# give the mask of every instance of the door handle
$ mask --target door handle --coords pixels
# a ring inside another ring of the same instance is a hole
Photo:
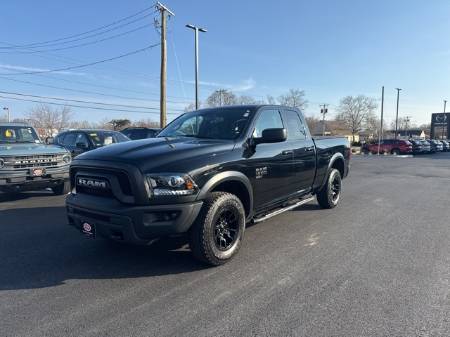
[[[293,150],[285,150],[280,154],[285,155],[292,155],[294,153]]]
[[[312,146],[313,147],[308,147],[304,149],[309,152],[314,151],[314,147]]]

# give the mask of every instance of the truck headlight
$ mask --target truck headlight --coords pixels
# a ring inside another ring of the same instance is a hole
[[[3,158],[0,158],[0,169],[4,167],[5,166],[5,162]]]
[[[65,164],[69,164],[71,161],[71,155],[69,154],[65,154],[62,158],[62,159]]]
[[[190,176],[186,174],[176,173],[162,173],[160,174],[147,174],[146,178],[151,190],[152,195],[157,196],[172,196],[193,195],[198,191],[198,187]]]

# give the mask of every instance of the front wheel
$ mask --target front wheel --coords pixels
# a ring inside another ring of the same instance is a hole
[[[190,242],[190,247],[193,254],[197,259],[208,264],[216,266],[226,263],[229,260],[238,252],[242,241],[245,228],[245,213],[244,208],[240,200],[235,195],[225,192],[212,192],[210,196],[205,202],[199,215],[189,232]]]
[[[317,196],[317,200],[320,206],[325,209],[330,209],[336,207],[339,203],[342,186],[342,179],[339,171],[335,169],[332,169],[329,174],[325,186],[318,192]]]
[[[398,149],[393,149],[391,153],[393,154],[391,155],[400,155],[400,150]]]
[[[64,181],[64,182],[54,187],[52,187],[52,190],[55,195],[65,195],[69,193],[70,191],[70,182],[68,181]]]

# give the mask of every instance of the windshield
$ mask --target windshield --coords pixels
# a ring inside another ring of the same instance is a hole
[[[129,139],[124,135],[117,132],[104,131],[100,132],[89,132],[89,137],[94,145],[96,147],[100,147],[108,145],[115,143],[129,141]]]
[[[203,110],[187,113],[174,121],[158,134],[158,137],[190,137],[210,139],[215,139],[232,140],[238,138],[246,128],[251,117],[252,111],[246,108],[237,108],[227,108]]]
[[[32,127],[22,126],[0,126],[0,143],[40,143],[40,140],[34,129]]]

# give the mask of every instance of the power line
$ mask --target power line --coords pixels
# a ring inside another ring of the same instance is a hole
[[[140,109],[159,110],[156,108],[141,106],[127,105],[121,104],[117,104],[101,102],[90,101],[82,100],[78,100],[65,98],[61,98],[45,96],[26,94],[14,92],[2,91],[0,89],[0,93],[3,94],[14,95],[28,97],[39,98],[55,100],[62,101],[66,101],[78,103],[94,104],[98,105],[109,106],[113,106],[129,108],[136,109]],[[179,109],[172,109],[174,110],[181,111],[183,111]]]
[[[40,83],[35,82],[4,77],[0,76],[1,80],[2,79],[19,83],[27,84],[54,89],[67,91],[71,92],[75,92],[89,94],[97,95],[107,97],[132,100],[150,102],[154,102],[156,103],[160,101],[145,98],[141,97],[134,97],[118,95],[104,93],[100,92],[69,88],[65,87],[56,86]],[[172,101],[170,100],[166,102],[173,103],[191,103],[188,101]]]
[[[76,69],[82,68],[111,61],[119,59],[139,53],[140,53],[160,45],[160,43],[158,43],[136,50],[117,56],[110,58],[97,61],[84,64],[66,67],[56,69],[52,69],[39,71],[21,72],[17,73],[0,73],[0,75],[29,75],[47,73],[66,71]]]
[[[159,116],[159,112],[151,111],[137,111],[121,109],[104,108],[100,107],[96,107],[81,105],[68,104],[51,102],[49,101],[37,100],[21,98],[4,96],[0,95],[0,98],[7,99],[9,99],[21,101],[32,102],[42,104],[47,104],[61,106],[80,108],[107,111],[120,112],[137,113],[141,113],[158,114]],[[169,114],[175,114],[179,115],[181,113],[177,112],[169,112]]]
[[[27,48],[27,50],[32,50],[30,51],[0,51],[0,53],[8,53],[31,54],[48,52],[65,50],[70,49],[96,44],[116,38],[124,36],[135,32],[141,30],[150,26],[149,24],[145,24],[145,25],[140,26],[133,29],[101,39],[96,40],[83,43],[65,47],[49,49],[41,50],[35,50]]]
[[[1,49],[22,48],[32,48],[41,45],[48,45],[50,43],[58,42],[66,40],[71,39],[102,30],[103,29],[111,27],[128,20],[141,14],[149,10],[154,8],[154,5],[142,10],[136,13],[118,20],[112,22],[112,23],[105,25],[80,33],[68,36],[61,38],[50,40],[28,44],[20,45],[15,45],[7,47],[0,47]],[[155,11],[139,19],[139,20],[156,12],[156,9]],[[135,20],[130,23],[136,22]],[[122,26],[118,27],[121,28]]]

